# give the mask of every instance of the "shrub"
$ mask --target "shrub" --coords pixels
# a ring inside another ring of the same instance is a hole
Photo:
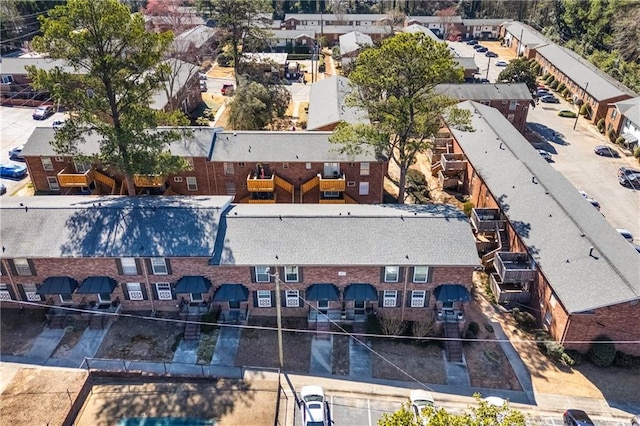
[[[539,75],[541,71],[541,67],[540,64],[537,63],[533,65],[532,71],[537,75]]]
[[[600,133],[604,133],[605,123],[605,122],[604,118],[600,118],[602,119],[599,119],[596,125]]]
[[[591,109],[590,105],[587,103],[586,103],[582,105],[580,109],[580,115],[585,116],[589,113],[590,113]]]
[[[555,80],[551,82],[549,87],[553,90],[556,91],[558,88],[558,81],[555,81]]]
[[[472,340],[476,338],[476,334],[475,334],[470,330],[468,329],[465,333],[464,338],[468,340]]]
[[[412,323],[411,330],[413,336],[418,337],[426,337],[434,334],[435,329],[435,325],[433,317],[431,316],[422,321],[415,321]]]
[[[609,132],[608,130],[607,135],[609,139],[612,143],[616,141],[616,138],[615,133],[613,129],[609,129]]]
[[[474,207],[474,205],[472,201],[467,201],[463,203],[463,212],[468,216],[470,216],[472,211]]]
[[[634,357],[631,355],[620,351],[616,351],[614,362],[615,365],[619,367],[626,368],[632,368],[634,365]]]
[[[561,91],[561,94],[565,99],[568,98],[569,94],[570,94],[570,90],[566,87]]]
[[[478,335],[480,328],[479,324],[476,322],[472,321],[471,323],[470,321],[468,328],[468,332],[471,332],[475,338]]]
[[[231,64],[232,59],[232,55],[228,53],[224,52],[217,56],[216,61],[217,62],[219,66],[225,67],[229,67]]]
[[[536,323],[536,319],[531,313],[527,312],[523,312],[516,308],[514,308],[513,312],[514,318],[520,327],[524,329],[529,330],[535,327]]]
[[[552,75],[551,75],[544,81],[546,81],[548,85],[549,84],[553,83],[555,81],[555,77]]]
[[[566,85],[564,83],[560,83],[557,88],[557,91],[562,93],[566,88]]]
[[[616,352],[615,346],[609,337],[605,336],[599,336],[592,342],[588,357],[589,356],[591,362],[595,365],[601,368],[605,368],[611,366],[615,360]]]
[[[543,80],[547,80],[551,75],[551,74],[547,72],[548,73],[545,73],[542,77]]]
[[[615,141],[615,142],[617,145],[621,145],[625,142],[625,138],[623,137],[618,137]]]
[[[405,321],[398,316],[390,314],[386,314],[388,315],[378,317],[381,330],[382,334],[396,336],[402,335],[407,325]]]
[[[584,358],[583,354],[575,350],[565,350],[566,354],[573,360],[573,366],[577,366],[581,365],[584,360]]]
[[[636,158],[640,159],[640,146],[635,149],[633,154],[634,158]]]

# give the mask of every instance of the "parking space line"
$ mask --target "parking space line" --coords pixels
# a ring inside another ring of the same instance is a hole
[[[368,418],[369,426],[372,426],[371,409],[370,403],[370,399],[368,397],[367,400],[367,406]]]

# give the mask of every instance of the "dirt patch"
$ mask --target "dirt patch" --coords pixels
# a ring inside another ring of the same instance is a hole
[[[229,125],[230,111],[228,105],[227,105],[222,113],[219,117],[214,123],[215,128],[216,127],[221,127],[225,129],[230,129]]]
[[[62,424],[85,381],[88,375],[84,370],[29,368],[21,368],[15,375],[4,391],[1,396],[2,402],[0,406],[0,418],[5,420],[6,424],[18,425],[58,425]]]
[[[415,379],[421,382],[435,384],[446,384],[447,382],[441,346],[434,344],[418,344],[385,338],[387,339],[372,339],[371,346],[374,352],[372,356],[372,365],[373,377],[384,379],[409,381]]]
[[[206,73],[207,77],[214,78],[220,78],[235,79],[233,67],[224,67],[214,64],[210,70]]]
[[[16,309],[4,308],[0,310],[0,353],[7,355],[13,355],[17,356],[26,354],[31,347],[35,338],[46,328],[45,309]]]
[[[65,333],[52,355],[53,358],[65,358],[68,354],[76,345],[82,336],[87,327],[87,320],[72,319],[70,324],[65,329]]]
[[[219,328],[215,328],[210,331],[201,333],[197,354],[197,364],[204,365],[210,364],[211,360],[213,356],[216,345],[219,332]]]
[[[171,361],[184,328],[184,324],[171,321],[163,321],[133,317],[120,317],[112,325],[96,354],[96,358],[155,361]],[[164,314],[158,313],[155,318],[170,318],[177,319],[176,314]]]
[[[277,330],[243,329],[241,333],[236,362],[237,366],[249,366],[273,368],[279,368],[278,341]],[[284,370],[292,372],[308,372],[310,364],[312,333],[290,332],[284,331],[283,336]],[[283,318],[283,328],[300,329],[306,329],[306,319],[290,318]],[[276,327],[276,319],[269,317],[252,317],[250,324],[271,327]]]

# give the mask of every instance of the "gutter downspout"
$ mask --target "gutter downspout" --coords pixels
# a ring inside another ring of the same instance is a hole
[[[141,264],[142,264],[143,271],[145,279],[145,283],[151,304],[152,312],[152,316],[155,316],[155,308],[153,300],[153,293],[152,293],[148,275],[147,267],[146,264],[145,259],[140,259],[142,260]]]
[[[407,297],[407,291],[408,271],[408,267],[405,267],[404,275],[403,279],[404,283],[404,288],[403,293],[404,291],[404,296]],[[406,300],[403,300],[402,304],[401,317],[401,321],[404,321],[405,309],[406,304]]]
[[[3,258],[2,263],[4,267],[7,272],[7,275],[9,279],[9,282],[15,294],[22,302],[21,297],[18,296],[20,293],[17,289],[16,285],[13,279],[12,273],[10,268],[8,267],[7,260]],[[24,308],[21,303],[20,305],[21,309],[25,309]]]

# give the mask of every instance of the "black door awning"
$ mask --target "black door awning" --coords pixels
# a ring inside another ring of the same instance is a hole
[[[210,281],[206,278],[202,276],[185,276],[180,278],[176,284],[175,289],[175,293],[207,293],[211,289],[212,285]]]
[[[471,298],[470,294],[466,287],[460,284],[445,284],[441,285],[434,290],[434,295],[439,302],[469,302]]]
[[[94,277],[89,277],[84,280],[78,289],[76,293],[83,294],[101,294],[112,293],[115,288],[116,288],[117,284],[115,280],[109,277],[101,276],[92,276]]]
[[[371,284],[363,283],[355,283],[347,286],[344,292],[344,300],[361,301],[373,301],[378,300],[377,292],[375,288]]]
[[[325,284],[314,284],[309,287],[306,291],[306,299],[312,301],[327,300],[332,301],[339,300],[339,291],[337,287],[332,284],[327,283]]]
[[[48,277],[44,282],[42,286],[37,290],[37,294],[43,295],[50,294],[71,294],[78,286],[77,281],[69,277]]]
[[[213,297],[213,301],[224,302],[233,302],[248,301],[248,289],[244,286],[240,284],[223,284],[217,288]]]

